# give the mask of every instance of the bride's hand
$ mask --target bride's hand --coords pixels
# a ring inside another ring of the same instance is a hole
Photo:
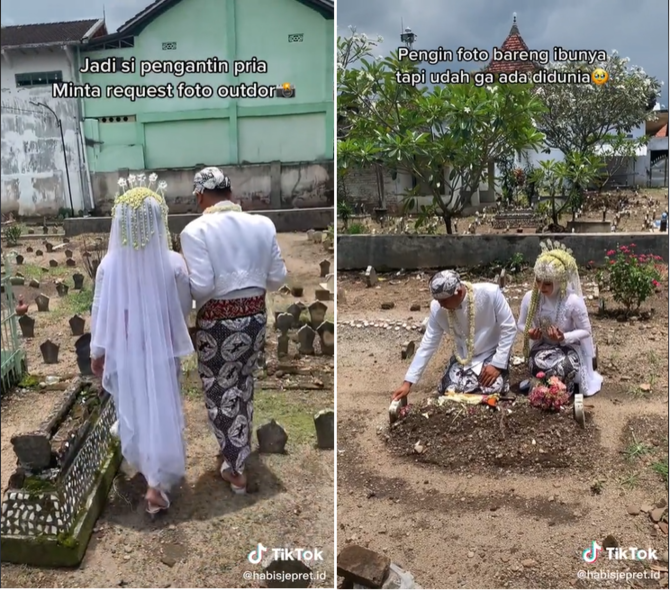
[[[561,343],[564,339],[564,335],[561,330],[556,327],[551,326],[548,331],[548,338],[554,342]]]

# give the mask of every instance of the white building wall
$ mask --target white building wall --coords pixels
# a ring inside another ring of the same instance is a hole
[[[51,50],[3,51],[1,75],[1,201],[3,215],[10,212],[21,216],[42,215],[56,215],[61,208],[71,209],[63,147],[57,122],[48,110],[31,102],[45,103],[55,111],[62,123],[74,212],[89,209],[87,176],[80,131],[77,99],[51,99],[51,87],[43,86],[17,88],[14,75],[31,72],[62,71],[64,81],[72,80],[72,62],[65,49],[55,48]]]

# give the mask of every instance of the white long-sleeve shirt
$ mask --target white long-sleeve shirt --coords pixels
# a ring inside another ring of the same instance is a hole
[[[286,279],[287,271],[277,240],[276,230],[272,221],[264,216],[232,211],[204,214],[187,225],[180,235],[182,252],[188,266],[192,294],[198,310],[210,299],[232,299],[255,296],[279,289]]]
[[[569,293],[562,303],[558,298],[540,297],[537,310],[532,324],[532,328],[540,328],[544,324],[558,328],[564,334],[564,340],[559,344],[571,346],[579,354],[581,369],[578,379],[583,394],[589,396],[598,392],[602,388],[603,378],[593,367],[593,359],[595,355],[591,325],[587,308],[583,298],[575,293]],[[518,322],[518,331],[524,334],[529,309],[532,296],[532,292],[528,291],[522,300]],[[530,340],[531,349],[537,342],[550,342],[543,337],[538,341]]]
[[[493,354],[492,365],[500,369],[507,369],[511,351],[516,335],[517,327],[511,308],[497,285],[486,283],[473,284],[475,307],[475,332],[473,357],[469,367],[478,365]],[[430,314],[425,334],[405,377],[405,381],[414,384],[418,382],[430,360],[438,348],[445,333],[450,333],[448,313],[437,301],[432,301],[430,308]],[[460,357],[467,357],[467,341],[469,333],[469,305],[467,295],[459,309],[455,310],[457,323],[455,344]],[[466,334],[459,334],[459,329]]]

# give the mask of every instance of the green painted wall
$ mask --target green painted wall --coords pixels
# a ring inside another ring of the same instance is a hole
[[[232,72],[220,75],[190,74],[177,78],[170,74],[150,74],[142,78],[139,74],[80,74],[81,82],[104,87],[108,85],[159,85],[181,81],[214,86],[244,82],[273,85],[288,82],[296,86],[295,98],[243,99],[222,99],[215,96],[209,99],[141,99],[133,102],[127,99],[84,99],[85,136],[94,143],[87,148],[91,172],[112,172],[122,169],[190,168],[201,164],[214,165],[276,162],[332,161],[334,154],[334,113],[333,70],[334,22],[296,0],[183,0],[150,23],[135,39],[134,48],[80,52],[78,58],[104,59],[113,56],[143,60],[193,60],[214,57],[230,60],[264,59],[268,64],[268,74],[243,74],[234,79]],[[131,122],[100,122],[101,117],[135,117]],[[178,49],[165,51],[161,45],[166,42],[176,42]],[[289,35],[303,34],[303,41],[290,43]]]

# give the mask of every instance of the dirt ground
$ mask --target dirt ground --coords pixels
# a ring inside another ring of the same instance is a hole
[[[611,222],[618,210],[619,203],[623,202],[626,213],[622,213],[617,226],[618,232],[637,232],[646,231],[645,218],[658,220],[662,212],[668,209],[668,189],[645,189],[637,193],[627,190],[605,192],[590,199],[588,206],[584,209],[579,221],[589,221],[600,222],[603,220],[602,207],[607,207],[606,219]],[[410,218],[403,219],[396,217],[391,217],[382,225],[368,217],[357,216],[350,221],[351,233],[417,233],[414,219]],[[476,225],[476,234],[494,234],[505,233],[504,229],[493,228],[491,221],[494,214],[494,208],[490,206],[489,211],[484,211],[478,216],[463,216],[455,219],[454,233],[466,233],[471,225]],[[434,234],[444,234],[446,230],[443,222],[436,219]],[[561,217],[560,223],[564,225],[571,219],[571,214],[567,213]],[[531,234],[536,233],[537,227],[524,228],[522,233]],[[417,232],[426,234],[426,226]],[[345,232],[340,221],[340,232]],[[517,232],[514,228],[509,232]]]
[[[413,406],[406,419],[389,430],[388,409],[391,394],[401,383],[410,361],[401,360],[402,343],[421,340],[420,326],[427,313],[430,299],[426,284],[432,271],[384,275],[376,288],[366,288],[361,274],[338,274],[338,289],[345,292],[338,300],[338,550],[348,543],[360,544],[385,555],[415,576],[422,588],[668,588],[667,508],[660,523],[654,523],[648,513],[653,507],[668,507],[668,297],[667,274],[661,290],[643,308],[654,313],[623,322],[609,316],[598,317],[594,275],[584,270],[582,280],[598,349],[599,370],[606,378],[602,392],[587,401],[587,427],[583,431],[568,414],[550,415],[529,407],[525,397],[518,397],[508,416],[481,407],[448,414],[445,408],[423,407],[434,392],[452,348],[447,336],[408,399]],[[601,544],[612,535],[620,547],[656,548],[661,561],[618,561],[599,558],[595,565],[586,565],[580,555],[594,540]],[[531,275],[527,272],[511,277],[505,292],[516,315],[524,292],[530,288]],[[658,579],[608,580],[581,579],[581,572],[601,570],[635,573]],[[472,281],[493,281],[494,269],[468,277]],[[511,370],[513,385],[524,376],[520,365]],[[516,339],[514,355],[521,355],[522,339]],[[604,294],[608,310],[614,307],[608,294]]]
[[[183,389],[187,445],[187,481],[175,492],[170,513],[153,522],[144,511],[142,478],[118,475],[105,510],[100,517],[83,563],[77,569],[48,569],[2,564],[1,587],[261,587],[260,580],[246,580],[245,571],[261,572],[261,568],[247,563],[247,555],[259,542],[267,547],[316,548],[323,550],[324,562],[313,567],[319,578],[311,586],[332,588],[334,581],[334,452],[316,449],[313,416],[318,410],[334,408],[333,358],[320,357],[276,361],[276,337],[273,330],[266,349],[268,368],[256,383],[255,426],[274,419],[286,429],[289,437],[286,455],[253,455],[249,468],[250,480],[257,492],[246,497],[236,496],[219,480],[216,441],[210,432],[194,358],[185,360]],[[66,379],[77,374],[76,359],[67,319],[75,312],[88,317],[90,279],[86,277],[84,293],[73,292],[71,276],[77,270],[85,274],[81,261],[83,239],[73,239],[71,243],[39,258],[25,250],[28,245],[43,249],[42,239],[26,237],[18,248],[3,247],[3,252],[13,264],[14,252],[26,256],[23,266],[11,268],[41,282],[40,288],[14,287],[16,297],[22,296],[35,322],[36,338],[22,340],[27,354],[29,374],[42,381],[48,376],[58,376],[63,381],[58,385],[41,388],[18,388],[2,400],[1,419],[3,491],[16,463],[10,440],[14,434],[36,428],[62,394]],[[319,261],[331,257],[320,247],[308,241],[305,234],[285,234],[278,237],[289,272],[289,285],[304,286],[303,302],[310,304],[320,281]],[[59,364],[44,365],[38,346],[46,337],[60,345]],[[49,313],[37,313],[34,297],[41,292],[51,297]],[[54,280],[65,279],[70,285],[69,296],[57,298]],[[78,268],[64,268],[64,248],[72,248]],[[278,310],[297,299],[276,294],[274,308]],[[41,268],[51,257],[59,261],[59,267],[44,272]],[[333,303],[328,301],[328,317],[333,318]],[[56,246],[61,241],[53,235],[49,239]]]

